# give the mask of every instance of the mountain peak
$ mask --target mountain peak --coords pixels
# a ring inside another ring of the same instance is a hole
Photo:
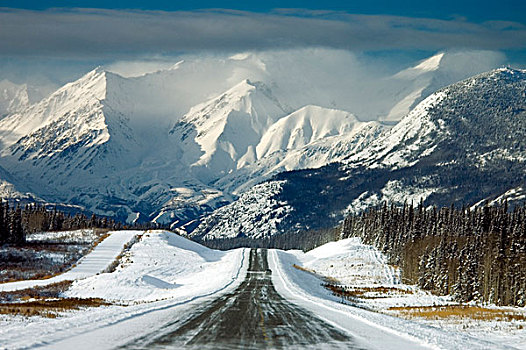
[[[350,133],[354,128],[363,123],[359,122],[354,115],[345,111],[325,108],[313,105],[307,105],[292,113],[282,118],[272,125],[262,138],[256,149],[258,158],[261,158],[274,152],[290,149],[297,149],[311,143],[321,139],[337,135],[342,135]]]
[[[0,136],[3,142],[2,147],[6,148],[12,145],[23,137],[28,137],[39,130],[43,130],[52,124],[57,124],[64,123],[68,120],[73,123],[80,123],[79,128],[84,123],[78,120],[74,121],[76,117],[88,115],[97,119],[95,128],[103,130],[106,126],[102,110],[102,102],[106,97],[107,85],[106,72],[101,67],[97,67],[77,80],[65,85],[46,98],[35,104],[0,121]]]
[[[426,59],[412,69],[423,71],[423,72],[432,71],[439,69],[440,65],[441,62],[444,57],[444,53],[439,53],[427,59]]]
[[[393,77],[403,79],[414,79],[424,74],[433,72],[439,70],[439,69],[444,58],[445,53],[439,53],[422,61],[418,65],[403,70],[398,73]]]

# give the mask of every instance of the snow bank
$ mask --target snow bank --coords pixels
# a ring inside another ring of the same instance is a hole
[[[241,249],[225,252],[210,249],[168,231],[151,231],[143,235],[141,240],[135,244],[122,258],[122,262],[114,272],[100,274],[75,282],[65,294],[69,297],[94,297],[125,302],[141,302],[172,298],[184,298],[213,291],[219,288],[234,277],[239,269],[242,253]]]
[[[360,306],[378,310],[386,307],[403,306],[438,305],[444,305],[452,302],[450,297],[433,295],[412,285],[406,285],[401,282],[401,270],[388,264],[386,256],[376,248],[370,245],[362,244],[360,238],[355,237],[325,244],[304,254],[300,252],[294,253],[300,265],[320,275],[331,279],[335,284],[361,288],[370,288],[381,287],[392,288],[392,292],[382,294],[381,297],[360,299]],[[372,296],[373,292],[367,295]]]
[[[324,276],[329,276],[338,280],[343,284],[348,285],[373,286],[378,285],[400,285],[400,271],[387,264],[387,259],[380,251],[369,245],[362,244],[359,238],[351,238],[335,242],[331,242],[308,252],[303,255],[299,255],[302,265]]]

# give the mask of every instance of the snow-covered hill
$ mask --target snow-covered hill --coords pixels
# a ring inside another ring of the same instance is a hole
[[[448,205],[452,203],[472,205],[486,198],[496,198],[512,188],[516,189],[514,193],[526,183],[526,98],[526,71],[503,68],[479,75],[452,85],[433,94],[417,106],[399,123],[391,129],[386,131],[361,150],[343,160],[343,165],[333,164],[313,170],[305,170],[278,174],[272,180],[281,184],[279,193],[274,192],[265,197],[264,193],[252,193],[250,197],[260,197],[259,203],[271,199],[286,206],[288,214],[279,221],[279,225],[268,234],[325,227],[336,224],[348,211],[359,211],[384,201],[401,204],[405,201],[424,201],[428,204]],[[252,208],[243,208],[243,202],[234,202],[213,215],[193,232],[204,239],[217,237],[214,229],[210,230],[208,222],[212,222],[215,227],[227,226],[227,212],[250,212]],[[244,215],[238,226],[248,228],[258,221],[260,217]],[[260,237],[260,232],[244,229],[243,235]],[[276,218],[280,208],[276,207],[274,211]]]

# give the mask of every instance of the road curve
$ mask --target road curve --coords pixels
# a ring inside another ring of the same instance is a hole
[[[284,349],[299,348],[364,349],[349,335],[336,328],[300,307],[290,303],[276,292],[271,279],[271,272],[268,268],[267,250],[251,249],[250,254],[249,266],[246,278],[236,290],[198,308],[193,316],[183,322],[175,321],[164,325],[152,332],[122,347],[124,349],[155,349],[190,348],[201,349],[205,348],[222,349]]]

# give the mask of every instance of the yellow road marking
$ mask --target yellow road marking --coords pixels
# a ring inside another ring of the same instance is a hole
[[[259,303],[258,304],[258,308],[260,315],[260,319],[259,324],[262,331],[265,342],[267,342],[268,344],[269,339],[267,335],[265,326],[264,317],[262,310]]]

